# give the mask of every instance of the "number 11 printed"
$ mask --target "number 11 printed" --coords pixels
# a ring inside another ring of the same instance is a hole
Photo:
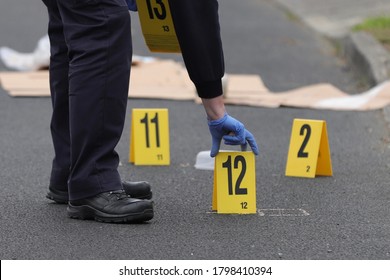
[[[130,159],[129,161],[137,165],[169,165],[170,163],[169,122],[167,109],[133,109],[132,116],[130,154]]]

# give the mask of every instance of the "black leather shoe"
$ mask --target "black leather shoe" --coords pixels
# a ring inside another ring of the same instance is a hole
[[[143,181],[134,182],[128,181],[122,181],[122,186],[125,192],[129,195],[134,198],[143,199],[151,199],[152,197],[152,193],[151,186],[149,182]]]
[[[58,188],[51,186],[49,186],[49,191],[46,196],[46,198],[50,199],[60,204],[67,204],[68,202],[68,191],[59,190]]]
[[[152,194],[151,187],[149,183],[145,181],[133,182],[128,181],[124,181],[123,183],[122,181],[122,186],[126,193],[127,194],[131,196],[132,198],[145,199],[150,199],[152,198]],[[50,199],[60,204],[67,204],[68,202],[68,191],[59,190],[59,187],[51,186],[49,186],[49,192],[47,193],[46,198]]]
[[[73,201],[69,201],[67,210],[69,218],[82,219],[90,219],[102,222],[117,223],[137,223],[147,221],[152,219],[154,215],[153,208],[153,202],[149,200],[143,200],[132,198],[125,193],[123,189],[118,191],[114,191],[102,193],[90,198],[82,199]]]

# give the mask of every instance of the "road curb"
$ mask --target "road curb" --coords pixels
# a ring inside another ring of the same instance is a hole
[[[332,38],[341,48],[343,57],[345,58],[350,66],[354,68],[354,70],[366,83],[372,87],[384,82],[390,79],[390,52],[384,48],[382,44],[370,34],[364,31],[358,31],[354,32],[351,32],[347,35],[341,38]],[[387,106],[382,109],[383,117],[389,129],[390,127],[390,107]]]
[[[351,66],[354,67],[356,72],[362,76],[370,86],[374,86],[384,82],[385,81],[390,79],[390,53],[383,47],[384,46],[370,34],[364,31],[350,32],[347,36],[339,40],[343,50],[343,55]],[[385,121],[388,127],[390,128],[390,107],[386,106],[381,110]]]
[[[343,17],[336,17],[329,17],[335,6],[330,3],[329,7],[325,4],[319,8],[310,1],[273,0],[277,7],[285,11],[288,15],[292,14],[297,19],[335,44],[339,49],[341,54],[347,61],[349,66],[367,82],[371,87],[390,79],[390,53],[370,33],[363,31],[353,31],[352,28],[358,23],[364,20],[365,16],[362,15],[362,11],[353,17],[351,13],[345,13],[349,16]],[[367,17],[369,13],[367,10]]]
[[[362,31],[350,32],[347,36],[337,39],[336,40],[341,47],[343,56],[351,67],[361,76],[363,77],[370,86],[375,86],[389,79],[390,77],[390,53],[369,33]]]

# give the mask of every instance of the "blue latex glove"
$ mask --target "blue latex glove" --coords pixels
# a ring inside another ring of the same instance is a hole
[[[228,145],[241,145],[241,150],[245,152],[248,142],[255,155],[259,155],[258,147],[253,135],[246,129],[242,123],[226,114],[220,119],[216,120],[208,121],[209,128],[212,138],[212,146],[210,156],[215,157],[218,153],[220,145],[222,138],[224,139],[224,143]],[[228,135],[232,133],[234,135]]]
[[[137,9],[136,0],[126,0],[126,2],[128,6],[129,10],[133,11],[137,11]]]

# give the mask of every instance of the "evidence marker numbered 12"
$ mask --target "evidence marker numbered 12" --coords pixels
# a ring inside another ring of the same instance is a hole
[[[147,108],[145,109],[133,109],[132,113],[130,137],[130,147],[129,162],[130,162],[136,165],[170,165],[170,152],[169,129],[169,122],[168,109]]]
[[[253,214],[257,212],[256,203],[256,189],[255,166],[255,155],[251,152],[220,151],[215,158],[214,179],[214,183],[212,205],[212,210],[220,214]]]
[[[286,167],[285,175],[288,176],[313,178],[317,175],[326,176],[332,176],[332,168],[326,121],[320,120],[294,119],[292,129]]]

